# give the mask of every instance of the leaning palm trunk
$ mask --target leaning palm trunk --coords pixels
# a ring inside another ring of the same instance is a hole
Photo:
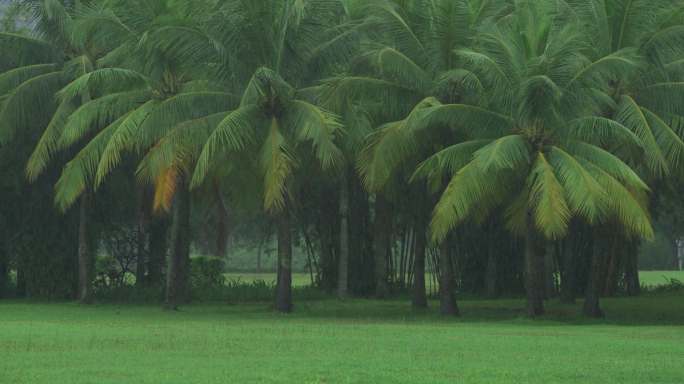
[[[527,295],[527,314],[531,317],[535,317],[544,314],[544,303],[543,303],[545,291],[545,269],[544,265],[545,253],[545,248],[535,229],[532,226],[527,232],[525,242],[526,289]]]
[[[166,292],[165,305],[167,309],[173,310],[177,309],[178,305],[186,296],[189,264],[189,249],[190,243],[189,239],[190,223],[190,193],[184,181],[179,181],[178,190],[176,194],[173,209],[173,219],[171,231],[172,247],[168,260],[166,282]]]
[[[376,290],[375,294],[377,298],[386,298],[389,294],[389,290],[387,278],[387,262],[390,249],[390,237],[392,220],[391,213],[391,208],[388,202],[384,196],[378,194],[376,198],[375,207],[374,238],[375,279]]]
[[[277,272],[277,279],[275,303],[275,308],[278,312],[287,313],[292,312],[292,244],[290,222],[290,214],[289,210],[286,206],[277,218],[278,263]]]
[[[93,260],[93,255],[91,251],[89,233],[89,218],[89,214],[91,206],[91,194],[87,192],[82,195],[79,208],[78,255],[79,284],[78,287],[78,300],[82,303],[87,304],[92,302]]]
[[[339,237],[340,247],[338,262],[338,277],[337,294],[339,298],[345,298],[348,294],[348,280],[349,258],[349,200],[349,185],[346,170],[342,172],[339,207],[340,221]]]
[[[440,313],[444,315],[459,316],[460,312],[455,299],[453,281],[454,283],[453,269],[452,269],[449,245],[448,244],[448,240],[444,240],[440,245],[439,254],[439,264],[440,276],[439,281],[440,303]]]

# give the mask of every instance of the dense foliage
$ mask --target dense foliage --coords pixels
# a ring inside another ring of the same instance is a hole
[[[304,250],[314,284],[339,296],[372,295],[381,298],[410,288],[415,308],[426,307],[430,278],[439,288],[441,313],[458,314],[456,291],[498,296],[526,293],[530,316],[544,314],[544,300],[559,294],[566,302],[584,294],[584,314],[600,317],[599,296],[639,292],[637,253],[642,241],[654,238],[654,218],[665,209],[664,223],[671,223],[684,155],[684,3],[680,0],[67,0],[21,0],[12,3],[12,18],[24,20],[21,28],[9,22],[0,37],[0,165],[3,169],[0,252],[0,288],[14,272],[18,294],[72,296],[88,303],[101,287],[134,283],[140,289],[163,288],[165,305],[171,309],[194,296],[190,291],[224,285],[220,260],[189,259],[193,247],[225,258],[228,238],[241,233],[260,248],[273,232],[277,240],[276,310],[292,310],[293,248]]]

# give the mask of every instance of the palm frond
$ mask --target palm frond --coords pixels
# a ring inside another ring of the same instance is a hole
[[[228,114],[218,125],[208,139],[198,159],[191,183],[191,187],[195,188],[202,184],[213,167],[216,159],[221,155],[233,152],[240,152],[248,146],[256,143],[257,139],[255,132],[263,122],[257,106],[246,106],[238,109]]]
[[[499,171],[507,169],[510,170],[528,166],[530,162],[529,153],[530,149],[526,140],[520,135],[509,135],[496,140],[476,152],[474,156],[474,160],[483,171]]]
[[[607,193],[578,160],[563,150],[557,147],[553,147],[548,155],[549,161],[553,168],[555,173],[563,186],[565,193],[565,198],[572,213],[583,218],[591,224],[595,223],[603,216],[605,202],[608,197]]]
[[[667,163],[659,147],[650,124],[640,106],[629,96],[626,95],[622,97],[615,115],[615,120],[632,130],[640,139],[645,152],[646,164],[650,171],[659,176],[666,174],[669,170]]]
[[[77,103],[72,100],[64,100],[54,113],[50,122],[43,132],[39,140],[28,161],[26,168],[26,174],[29,181],[33,182],[47,169],[54,154],[60,150],[59,142],[69,117],[77,109]]]
[[[534,217],[536,228],[549,239],[557,239],[562,237],[567,233],[568,225],[571,215],[570,209],[565,198],[564,188],[558,180],[551,165],[540,151],[528,179],[529,191],[529,207]]]
[[[312,142],[316,155],[323,169],[328,169],[336,166],[342,159],[342,154],[335,141],[336,137],[342,131],[342,125],[339,120],[339,117],[314,105],[304,101],[298,100],[294,100],[288,112],[288,124],[295,128],[299,140]]]
[[[123,115],[135,109],[148,101],[151,95],[149,91],[144,90],[140,91],[130,91],[110,94],[90,101],[82,105],[69,116],[59,141],[59,148],[67,148],[85,137],[92,131],[96,131],[109,124]]]
[[[269,212],[278,212],[285,206],[288,180],[292,174],[296,164],[295,160],[292,156],[291,149],[282,133],[277,119],[272,118],[269,133],[264,142],[261,150],[260,161],[262,169],[264,173],[264,208]]]
[[[56,186],[55,204],[64,212],[75,203],[85,190],[91,188],[95,178],[101,157],[104,151],[113,135],[126,118],[126,115],[105,128],[86,145],[78,153],[64,168]]]
[[[70,83],[57,94],[62,99],[75,98],[87,94],[95,95],[98,91],[106,93],[127,90],[143,89],[147,85],[149,81],[147,77],[135,71],[121,68],[101,68],[85,74],[79,77]]]
[[[136,148],[136,144],[134,140],[135,135],[145,120],[158,104],[156,100],[152,100],[147,102],[124,117],[118,125],[115,132],[113,132],[105,148],[103,149],[94,182],[95,188],[99,187],[112,170],[121,162],[122,154],[127,151],[131,151]]]
[[[55,101],[54,94],[61,87],[63,78],[61,72],[51,72],[31,78],[17,87],[7,95],[1,106],[0,113],[0,144],[6,143],[10,141],[14,138],[15,133],[18,129],[31,126],[31,121],[37,121],[34,119],[48,119],[52,112],[55,106]]]
[[[34,64],[36,65],[31,65],[15,68],[1,74],[0,75],[0,95],[5,95],[23,83],[34,77],[50,73],[56,72],[58,68],[55,64]]]

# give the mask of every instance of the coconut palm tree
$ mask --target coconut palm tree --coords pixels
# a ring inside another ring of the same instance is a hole
[[[263,176],[264,208],[278,218],[278,274],[275,305],[278,311],[289,312],[292,308],[291,285],[292,246],[291,231],[291,198],[289,194],[292,184],[306,167],[303,161],[309,149],[313,155],[313,159],[325,169],[336,166],[341,154],[334,141],[341,127],[336,117],[305,100],[273,70],[262,68],[256,72],[253,79],[248,85],[239,108],[231,112],[218,124],[207,141],[198,160],[193,179],[193,186],[204,182],[219,157],[237,153],[249,153],[254,163],[258,164]]]
[[[363,3],[356,13],[363,15],[369,27],[366,48],[361,56],[357,58],[350,72],[327,80],[323,99],[336,110],[343,109],[350,99],[371,116],[372,124],[380,128],[369,138],[366,148],[361,152],[359,164],[365,184],[369,190],[377,195],[376,215],[382,222],[387,214],[384,194],[389,180],[403,169],[409,169],[418,163],[420,149],[411,147],[412,138],[398,136],[393,138],[389,135],[412,110],[420,111],[425,106],[421,101],[428,97],[436,97],[446,103],[474,101],[482,86],[472,74],[457,67],[459,59],[453,50],[470,46],[475,42],[478,27],[485,21],[503,16],[509,9],[507,1],[394,1],[378,0]],[[387,229],[387,225],[380,225],[376,234],[377,291],[386,291],[385,260],[386,247],[380,245],[390,242],[381,240]],[[424,250],[419,250],[414,265],[414,286],[423,288],[415,289],[414,306],[426,307],[424,283]],[[454,302],[453,292],[443,289],[445,303]],[[443,132],[429,132],[434,138],[422,142],[442,140]],[[425,244],[426,231],[418,227],[419,243]],[[428,221],[417,212],[417,223]],[[412,153],[397,151],[397,147],[411,149]],[[447,305],[444,312],[451,312],[456,307]],[[420,198],[429,200],[426,194]],[[422,152],[431,150],[423,147]]]
[[[238,80],[250,72],[239,107],[231,112],[218,124],[206,143],[198,160],[193,179],[193,185],[198,185],[206,180],[217,160],[227,155],[248,154],[254,166],[262,172],[264,209],[278,219],[278,273],[275,306],[278,311],[289,312],[292,308],[291,285],[292,242],[291,221],[293,185],[309,164],[318,163],[324,170],[336,166],[342,156],[334,141],[341,127],[337,117],[313,104],[315,89],[308,88],[321,72],[326,70],[330,59],[347,50],[347,39],[337,35],[337,28],[346,13],[343,4],[339,0],[276,1],[254,2],[245,0],[230,2],[221,8],[223,17],[235,21],[224,25],[222,40],[231,57],[242,59],[228,62],[228,67]]]
[[[91,33],[93,44],[116,44],[84,74],[77,77],[57,93],[58,98],[63,104],[80,97],[83,102],[54,116],[57,123],[47,129],[29,164],[29,173],[37,173],[49,163],[52,152],[71,148],[76,144],[85,142],[82,148],[66,166],[57,184],[56,203],[64,210],[89,191],[97,189],[112,171],[129,158],[142,155],[168,130],[183,121],[201,117],[229,108],[236,98],[222,90],[218,91],[204,79],[212,72],[212,64],[218,61],[219,49],[206,30],[200,28],[213,3],[180,4],[170,1],[160,0],[141,4],[133,13],[130,2],[113,2],[95,3],[80,12],[74,23],[79,30]],[[171,227],[174,246],[170,260],[187,260],[189,253],[188,223],[190,193],[179,193],[178,210],[174,215],[179,222]],[[167,274],[167,301],[169,307],[175,308],[179,297],[183,294],[187,272],[183,265],[171,262],[170,269],[177,272]],[[187,183],[179,177],[180,191],[187,189]]]
[[[6,142],[12,139],[16,130],[37,121],[43,122],[35,125],[45,127],[28,162],[27,175],[29,181],[34,181],[44,172],[56,150],[55,142],[67,116],[80,106],[90,100],[91,94],[86,92],[56,101],[54,96],[60,88],[69,82],[92,71],[95,61],[105,55],[111,46],[95,45],[90,31],[80,29],[71,14],[83,11],[88,2],[67,5],[57,0],[33,1],[26,0],[15,3],[30,14],[34,26],[34,37],[5,34],[0,35],[0,45],[16,54],[2,63],[2,68],[7,70],[0,76],[0,93],[4,94],[0,116],[0,141]],[[90,195],[86,192],[80,202],[79,246],[78,250],[79,272],[78,298],[82,302],[90,302],[93,264],[89,230]]]
[[[578,218],[592,225],[614,218],[629,232],[648,237],[653,234],[644,200],[648,188],[632,168],[603,146],[608,142],[621,148],[621,155],[638,157],[643,154],[643,141],[622,124],[603,116],[607,101],[601,87],[614,72],[623,73],[637,65],[631,55],[621,52],[596,64],[581,54],[587,46],[584,34],[577,19],[566,19],[567,10],[562,3],[523,2],[517,2],[511,16],[484,25],[474,49],[459,49],[455,51],[473,84],[482,84],[479,102],[446,104],[435,98],[426,99],[402,122],[388,129],[380,143],[395,139],[407,144],[420,139],[428,128],[447,125],[467,136],[467,140],[447,146],[425,160],[418,168],[414,177],[428,179],[432,185],[439,185],[446,176],[449,181],[435,208],[431,224],[432,241],[439,243],[457,226],[467,220],[483,220],[495,209],[505,210],[509,228],[525,237],[528,314],[534,317],[543,313],[543,266],[546,241],[565,236],[570,218]],[[396,158],[416,150],[414,144],[405,146]]]
[[[586,54],[598,64],[629,51],[638,65],[634,70],[614,74],[603,90],[613,101],[604,113],[631,130],[642,140],[645,150],[643,160],[636,166],[647,180],[658,181],[669,175],[681,165],[684,143],[681,138],[684,109],[682,105],[684,90],[682,83],[684,76],[684,3],[680,1],[618,1],[589,0],[572,2],[572,11],[582,23],[591,42],[591,50]],[[631,295],[639,290],[638,269],[635,258],[629,257],[625,260],[626,284]],[[585,301],[585,312],[589,315],[600,315],[596,301],[588,297]]]

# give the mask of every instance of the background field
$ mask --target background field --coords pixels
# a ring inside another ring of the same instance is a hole
[[[640,276],[641,284],[646,286],[653,287],[669,283],[669,279],[676,279],[684,283],[684,271],[641,271]],[[273,273],[263,273],[259,274],[253,273],[227,273],[226,276],[227,280],[246,282],[251,282],[259,280],[262,280],[268,283],[275,282],[277,276]],[[293,286],[299,287],[311,285],[311,280],[310,275],[306,273],[293,273]]]
[[[670,279],[675,279],[684,282],[684,271],[640,271],[640,280],[642,285],[649,286],[656,286],[668,284]]]
[[[664,295],[604,300],[608,316],[605,321],[587,321],[578,317],[579,307],[551,303],[546,319],[534,321],[523,319],[522,300],[464,301],[461,305],[464,316],[460,319],[444,319],[436,315],[437,303],[432,302],[430,311],[415,314],[404,300],[383,302],[360,300],[299,302],[293,315],[276,315],[264,304],[231,306],[227,305],[201,305],[184,307],[179,313],[162,312],[157,306],[80,306],[76,304],[44,304],[21,302],[0,302],[0,383],[210,383],[457,383],[681,383],[684,379],[682,360],[684,353],[684,296]]]

